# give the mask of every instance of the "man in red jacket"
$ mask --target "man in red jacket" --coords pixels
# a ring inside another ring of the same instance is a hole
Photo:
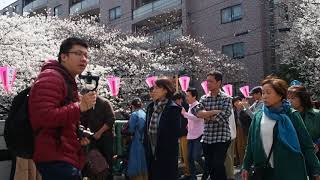
[[[80,113],[88,110],[92,108],[96,101],[96,96],[95,92],[90,92],[79,98],[77,86],[75,80],[75,76],[82,73],[86,67],[88,62],[88,45],[84,40],[77,38],[68,38],[62,42],[58,58],[59,62],[54,60],[46,62],[31,89],[29,100],[29,113],[30,119],[35,136],[35,147],[33,160],[34,160],[43,180],[81,180],[81,175],[80,171],[84,165],[84,157],[82,145],[87,145],[90,141],[86,138],[79,138],[77,135],[77,130],[80,123]]]

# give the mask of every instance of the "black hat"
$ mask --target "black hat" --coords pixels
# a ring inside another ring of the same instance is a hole
[[[257,86],[253,88],[252,88],[250,92],[250,96],[251,95],[258,93],[261,93],[262,95],[262,87],[261,86]]]

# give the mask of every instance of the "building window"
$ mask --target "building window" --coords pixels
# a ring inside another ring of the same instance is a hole
[[[55,7],[54,10],[54,16],[58,17],[62,15],[62,5],[59,5]]]
[[[16,14],[20,14],[20,10],[19,5],[15,5],[14,7],[14,11]]]
[[[222,24],[227,23],[234,22],[232,21],[237,21],[242,19],[242,10],[241,5],[235,5],[237,6],[232,6],[221,10],[221,22]]]
[[[119,6],[114,8],[113,8],[109,10],[109,20],[112,20],[110,21],[117,19],[121,17],[121,7]]]
[[[34,1],[35,0],[25,0],[24,2],[24,6],[25,6]]]
[[[1,14],[5,15],[9,15],[9,11],[5,11]]]
[[[234,59],[237,59],[244,58],[245,54],[244,53],[244,43],[242,42],[238,42],[240,43],[236,43],[222,46],[222,53]]]
[[[289,12],[288,5],[284,3],[280,3],[278,4],[279,8],[279,16],[284,20],[288,21],[289,19]]]

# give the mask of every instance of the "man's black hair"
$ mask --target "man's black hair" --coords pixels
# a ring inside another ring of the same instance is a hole
[[[261,86],[257,86],[255,87],[250,91],[250,95],[251,95],[259,93],[262,95],[262,87]]]
[[[68,53],[72,48],[74,45],[78,45],[83,47],[87,49],[88,49],[89,46],[87,42],[83,39],[75,37],[71,37],[66,39],[61,43],[59,52],[58,56],[58,60],[60,64],[61,62],[61,54]]]
[[[190,93],[194,98],[195,96],[197,100],[198,98],[198,92],[196,88],[195,88],[189,87],[191,88],[188,88],[186,92],[190,92]]]
[[[243,98],[239,96],[236,96],[232,98],[232,103],[234,106],[235,102],[240,101],[242,101]]]
[[[214,76],[215,80],[218,81],[222,81],[223,77],[221,72],[217,71],[212,71],[208,73],[207,76]]]
[[[142,104],[142,100],[140,98],[136,97],[131,101],[131,105],[135,107],[136,108],[141,108],[143,103]]]
[[[173,98],[172,96],[172,100],[175,100],[173,101],[180,99],[184,100],[185,97],[183,93],[179,91],[179,92],[174,93]]]

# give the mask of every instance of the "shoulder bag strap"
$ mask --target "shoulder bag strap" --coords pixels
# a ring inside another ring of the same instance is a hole
[[[273,140],[270,152],[269,153],[266,161],[264,167],[268,167],[272,152],[273,152],[275,142],[277,139],[277,128],[278,122],[277,122],[274,127],[273,130]]]

